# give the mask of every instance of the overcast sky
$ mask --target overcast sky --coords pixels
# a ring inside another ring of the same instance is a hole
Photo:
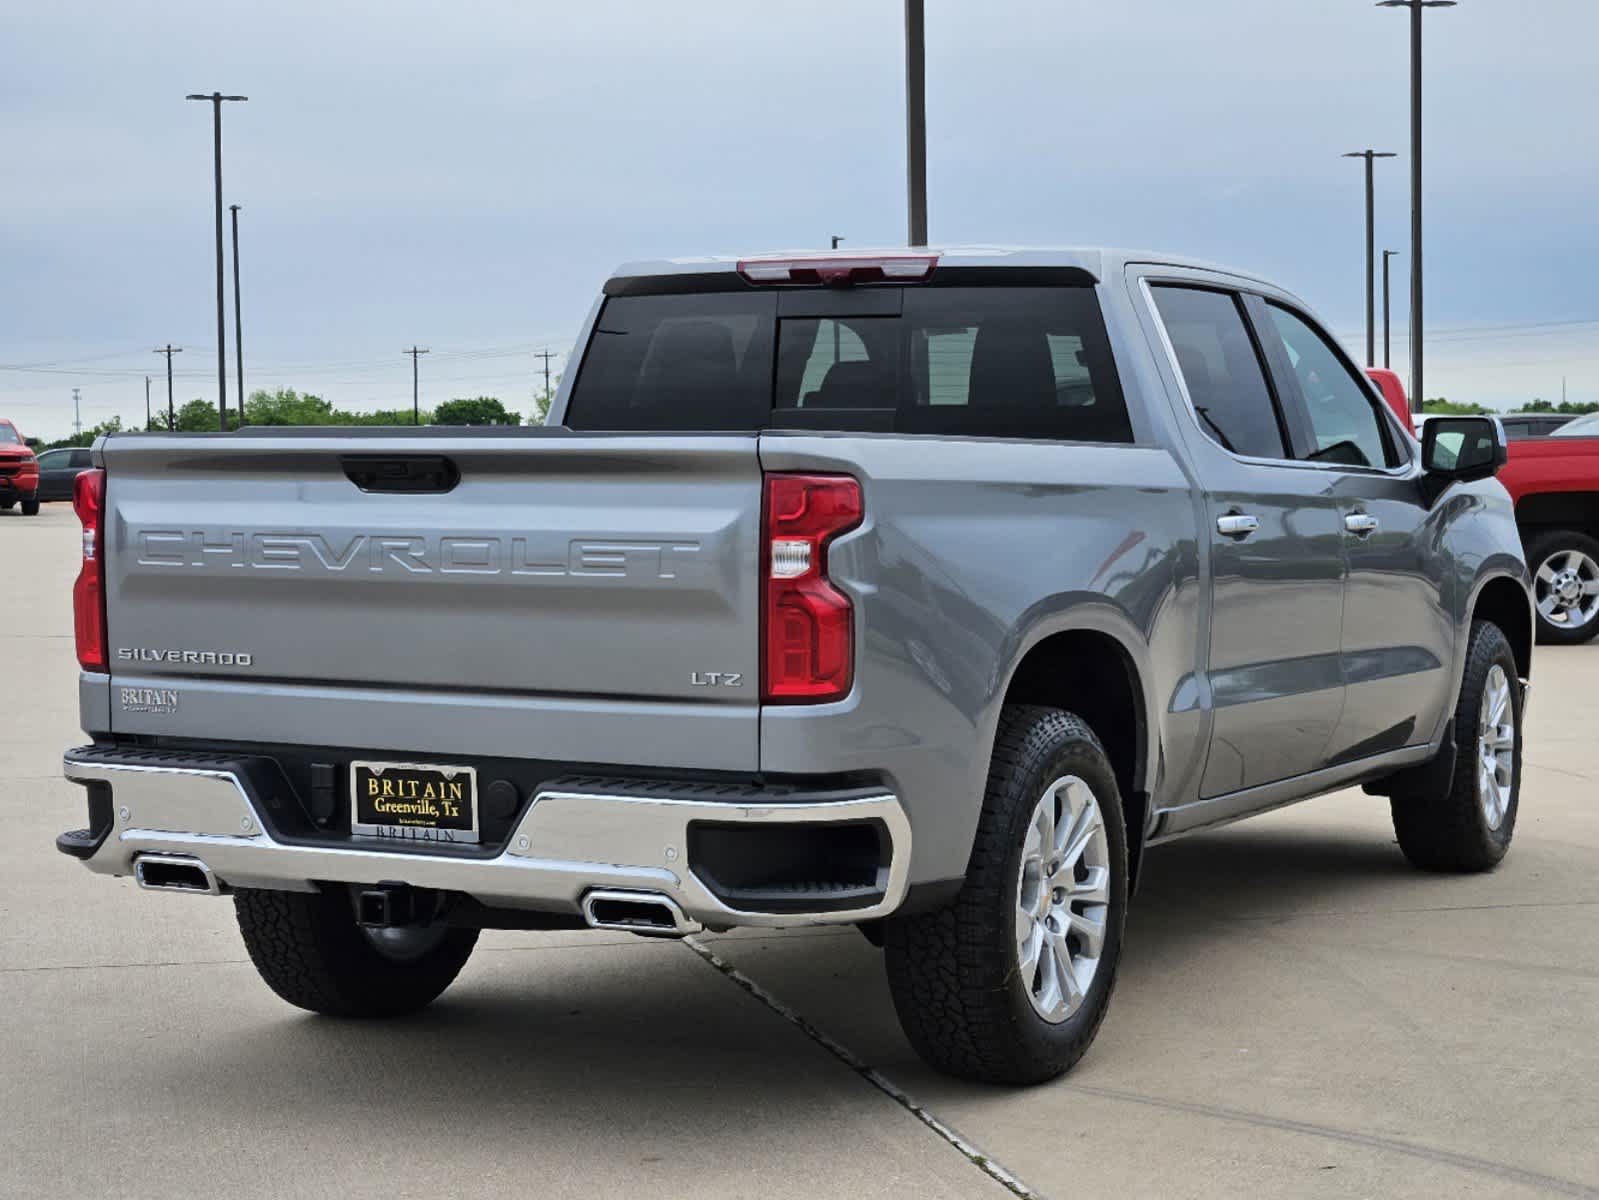
[[[819,245],[839,233],[854,247],[904,240],[902,4],[897,0],[382,3],[76,2],[3,5],[0,43],[0,412],[47,439],[71,432],[71,387],[80,386],[85,426],[116,413],[142,421],[145,371],[164,402],[162,343],[179,344],[177,400],[216,396],[210,108],[182,96],[216,88],[250,96],[225,110],[226,203],[240,203],[247,388],[293,386],[357,409],[410,403],[410,344],[432,348],[422,362],[423,402],[486,393],[526,410],[539,349],[567,350],[604,274],[628,258]],[[1359,354],[1363,339],[1362,168],[1339,153],[1371,146],[1402,153],[1378,167],[1378,243],[1408,253],[1407,16],[1358,0],[1049,0],[1043,2],[927,0],[930,230],[932,241],[1133,245],[1197,254],[1263,272],[1308,299]],[[1469,0],[1428,15],[1428,394],[1511,406],[1536,396],[1599,400],[1599,70],[1599,5],[1590,0]],[[1396,335],[1403,335],[1408,255],[1394,261]]]

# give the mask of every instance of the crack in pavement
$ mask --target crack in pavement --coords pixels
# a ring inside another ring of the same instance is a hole
[[[1492,1175],[1508,1181],[1586,1200],[1599,1200],[1599,1191],[1582,1183],[1456,1152],[1390,1137],[1206,1104],[1161,1098],[1099,1086],[1072,1083],[1068,1080],[1062,1086],[1080,1093],[1117,1101],[1309,1136],[1407,1155],[1466,1170]]]
[[[695,937],[683,938],[683,944],[704,961],[774,1013],[797,1028],[807,1037],[914,1117],[986,1175],[1012,1194],[1025,1200],[1043,1200],[1043,1196],[937,1116],[914,1100],[901,1088],[772,994]]]
[[[1420,1143],[1288,1118],[1071,1082],[1069,1077],[1058,1085],[1085,1095],[1328,1140],[1407,1156],[1585,1200],[1599,1200],[1599,1190],[1571,1180]],[[683,943],[703,960],[901,1106],[990,1177],[1018,1197],[1043,1200],[1043,1196],[910,1096],[900,1087],[693,936]]]

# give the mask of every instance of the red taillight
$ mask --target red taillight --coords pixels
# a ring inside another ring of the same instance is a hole
[[[820,284],[835,286],[866,282],[917,282],[925,280],[932,274],[938,260],[938,254],[895,254],[817,255],[748,259],[737,262],[738,273],[751,284]]]
[[[853,673],[853,607],[850,598],[836,588],[827,577],[826,551],[829,541],[862,522],[863,508],[860,484],[848,475],[768,474],[766,480],[763,573],[764,606],[763,701],[777,703],[816,703],[843,698],[850,690]]]
[[[74,479],[73,501],[74,509],[82,525],[82,564],[73,591],[74,620],[77,655],[82,668],[89,671],[106,671],[106,616],[103,577],[104,540],[103,523],[105,488],[105,473],[101,468],[80,472]]]

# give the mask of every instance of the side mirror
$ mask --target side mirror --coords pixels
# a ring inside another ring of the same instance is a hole
[[[1497,418],[1484,416],[1440,416],[1427,419],[1422,428],[1422,464],[1425,472],[1441,484],[1454,481],[1465,482],[1492,477],[1508,460],[1508,444],[1502,425]]]

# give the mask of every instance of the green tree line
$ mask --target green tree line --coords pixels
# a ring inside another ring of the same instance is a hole
[[[408,426],[414,424],[411,408],[383,409],[367,412],[339,409],[323,397],[282,387],[273,391],[259,390],[252,392],[245,404],[246,425],[280,427],[303,426]],[[521,425],[524,419],[519,412],[507,410],[497,397],[454,398],[418,413],[421,425]],[[211,400],[193,399],[175,409],[175,429],[179,432],[217,432],[219,423],[217,407]],[[127,431],[120,417],[115,417],[77,435],[47,443],[33,442],[37,450],[89,446],[100,435]],[[547,393],[533,396],[530,423],[542,423],[551,398]],[[153,412],[147,431],[167,432],[170,428],[166,411]],[[237,428],[237,412],[229,409],[228,428]]]

